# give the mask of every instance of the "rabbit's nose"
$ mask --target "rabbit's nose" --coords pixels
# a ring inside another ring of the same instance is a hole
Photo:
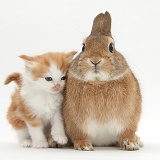
[[[102,60],[100,60],[96,62],[92,60],[90,60],[91,63],[95,65],[99,64],[101,61]]]

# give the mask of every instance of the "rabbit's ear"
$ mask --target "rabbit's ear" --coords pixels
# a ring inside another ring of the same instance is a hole
[[[91,33],[91,35],[94,35],[100,33],[103,21],[103,17],[104,15],[105,14],[102,13],[98,14],[95,18],[93,22]]]
[[[91,35],[99,34],[109,36],[111,37],[111,17],[109,13],[109,12],[106,11],[105,14],[101,13],[96,16],[93,22],[92,31],[91,30]]]
[[[106,11],[104,15],[103,24],[102,30],[102,34],[104,34],[108,36],[111,36],[111,18],[110,13]]]

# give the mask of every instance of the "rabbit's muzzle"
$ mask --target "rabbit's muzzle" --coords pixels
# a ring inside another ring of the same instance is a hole
[[[92,68],[95,73],[99,73],[98,72],[100,68],[99,67],[100,62],[101,64],[101,60],[96,61],[91,59],[90,60],[90,61]]]

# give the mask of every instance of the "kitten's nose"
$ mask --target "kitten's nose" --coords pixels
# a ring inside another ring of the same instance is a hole
[[[61,86],[60,84],[56,84],[53,88],[56,90],[60,90]]]

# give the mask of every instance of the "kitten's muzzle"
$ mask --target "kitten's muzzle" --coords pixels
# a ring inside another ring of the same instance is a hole
[[[54,90],[59,91],[61,89],[61,85],[60,84],[56,84],[53,88]]]

